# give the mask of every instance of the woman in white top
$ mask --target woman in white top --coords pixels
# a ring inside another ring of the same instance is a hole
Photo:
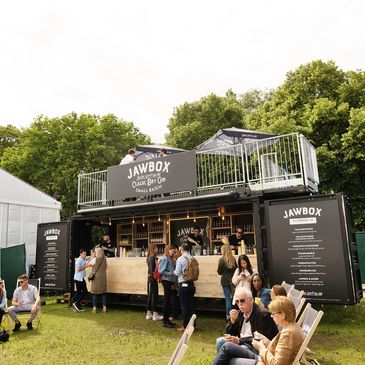
[[[244,287],[250,290],[251,286],[250,285],[251,276],[256,273],[257,273],[257,270],[253,268],[252,267],[249,259],[248,256],[243,254],[239,256],[238,261],[238,268],[236,269],[232,279],[233,284],[237,287]]]

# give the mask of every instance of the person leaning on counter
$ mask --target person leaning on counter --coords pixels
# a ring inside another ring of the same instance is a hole
[[[200,234],[200,227],[196,225],[193,229],[193,233],[189,234],[187,238],[187,243],[189,247],[189,251],[191,252],[193,246],[195,246],[202,249],[203,245],[203,238]]]

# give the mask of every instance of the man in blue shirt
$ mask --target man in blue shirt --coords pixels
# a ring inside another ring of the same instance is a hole
[[[179,295],[182,312],[183,322],[183,326],[177,329],[179,331],[184,331],[187,326],[192,315],[195,313],[194,302],[195,286],[193,281],[185,281],[184,276],[184,272],[187,266],[187,261],[192,258],[188,243],[181,244],[181,249],[182,255],[177,259],[175,272],[173,273],[178,277]]]
[[[85,249],[80,249],[80,254],[79,258],[75,261],[75,267],[74,282],[76,286],[76,294],[74,298],[73,306],[77,312],[84,311],[81,307],[81,302],[87,294],[87,290],[86,283],[84,279],[86,272],[86,267],[90,266],[89,262],[94,256],[90,257],[90,259],[88,262],[86,255],[87,253]]]

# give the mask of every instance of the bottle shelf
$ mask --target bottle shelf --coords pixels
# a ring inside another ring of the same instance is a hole
[[[211,230],[216,230],[227,229],[231,229],[231,227],[229,226],[224,226],[220,227],[212,227]]]

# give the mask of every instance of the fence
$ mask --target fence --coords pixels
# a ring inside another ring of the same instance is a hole
[[[241,144],[204,151],[197,151],[196,155],[197,191],[221,190],[234,187],[243,186],[255,191],[259,190],[264,191],[272,189],[290,189],[300,186],[317,192],[319,181],[315,149],[303,136],[297,133],[293,133],[259,140],[247,143]],[[78,203],[80,207],[107,205],[107,170],[82,174],[78,178]],[[187,190],[186,192],[171,192],[171,196],[192,193]],[[170,199],[167,195],[164,199]]]

